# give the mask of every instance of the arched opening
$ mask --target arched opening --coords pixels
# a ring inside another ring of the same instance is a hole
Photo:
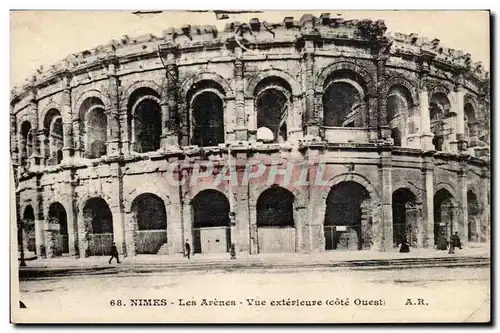
[[[411,94],[404,86],[396,85],[391,87],[388,94],[386,103],[387,119],[388,124],[391,129],[391,137],[393,138],[395,146],[406,146],[406,138],[408,134],[415,133],[415,123],[413,118]]]
[[[324,91],[322,99],[323,109],[323,121],[325,127],[365,127],[366,112],[365,89],[362,78],[358,74],[348,70],[339,70],[332,74],[326,81],[324,87]]]
[[[216,146],[219,144],[224,143],[225,139],[224,122],[224,103],[223,99],[224,93],[221,86],[215,82],[207,80],[203,80],[193,85],[187,95],[190,107],[190,114],[192,118],[191,131],[191,144],[201,146],[199,147]]]
[[[197,194],[192,200],[193,230],[193,248],[195,253],[212,253],[229,252],[231,241],[229,211],[230,213],[230,205],[228,200],[224,194],[215,190],[204,190]]]
[[[325,250],[361,250],[365,248],[370,248],[370,243],[371,223],[368,210],[369,204],[369,195],[365,188],[356,182],[346,181],[333,186],[328,195],[326,201],[326,210],[324,224]]]
[[[43,143],[44,150],[42,153],[46,165],[55,165],[60,164],[62,160],[63,138],[63,130],[62,119],[60,113],[57,109],[50,109],[46,114],[44,120],[44,124],[45,140]]]
[[[80,137],[79,138],[80,142],[83,146],[84,154],[85,158],[94,159],[106,155],[107,129],[107,118],[103,102],[98,97],[90,97],[85,100],[80,107],[79,116]]]
[[[411,245],[415,246],[417,241],[417,221],[416,198],[412,192],[405,188],[401,188],[393,192],[392,199],[393,230],[393,243],[394,247],[398,247],[405,238]]]
[[[165,206],[163,200],[159,197],[150,193],[145,193],[136,197],[132,203],[132,213],[137,229],[134,234],[135,250],[136,254],[157,254],[161,247],[167,244],[167,218]]]
[[[21,126],[21,148],[20,155],[21,165],[25,166],[26,164],[27,166],[28,159],[32,154],[33,142],[32,129],[31,125],[29,121],[24,121]]]
[[[160,142],[162,133],[162,116],[160,104],[160,99],[157,93],[152,88],[139,88],[131,94],[128,104],[129,116],[130,125],[133,130],[133,149],[137,152],[142,153],[159,150],[160,146]]]
[[[447,124],[451,107],[451,105],[446,95],[442,92],[438,92],[433,94],[430,101],[429,108],[430,109],[431,131],[434,134],[433,143],[436,151],[443,151],[445,147],[445,126],[450,124]]]
[[[473,191],[469,190],[467,193],[468,221],[468,242],[480,242],[479,236],[480,220],[480,212],[479,203],[476,195]]]
[[[451,236],[452,222],[454,227],[457,218],[455,200],[449,191],[445,189],[441,189],[435,193],[434,198],[434,245],[440,250],[447,250],[448,242]],[[453,232],[457,231],[455,227]]]
[[[284,80],[277,77],[269,77],[259,82],[254,91],[256,114],[257,112],[257,128],[265,127],[271,130],[274,136],[273,143],[279,143],[287,141],[287,123],[288,111],[291,105],[291,86]]]
[[[53,256],[60,256],[66,253],[69,253],[68,228],[66,211],[63,205],[57,202],[54,202],[49,207],[48,218],[49,226],[48,230],[49,236],[49,241],[52,248],[50,249]]]
[[[29,204],[24,210],[22,218],[22,222],[19,230],[21,242],[19,244],[19,251],[21,251],[21,246],[23,246],[25,250],[32,252],[36,254],[37,251],[36,247],[35,224],[35,217],[33,207]]]
[[[257,213],[258,240],[259,252],[296,252],[296,233],[294,221],[294,209],[293,211],[294,195],[289,191],[280,187],[273,187],[264,191],[258,198],[256,207]]]
[[[85,241],[87,242],[87,246],[85,255],[90,256],[109,255],[113,240],[113,221],[112,214],[106,201],[101,198],[90,198],[85,204],[83,210],[83,220],[85,228]]]

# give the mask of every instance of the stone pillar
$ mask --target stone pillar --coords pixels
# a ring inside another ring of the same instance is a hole
[[[307,135],[318,136],[319,132],[320,119],[315,104],[314,79],[315,78],[314,67],[314,56],[315,46],[313,40],[306,40],[303,52],[302,67],[302,80],[305,91],[305,112],[306,116],[305,119],[305,131]]]
[[[127,256],[131,257],[136,255],[135,248],[135,241],[134,236],[137,229],[137,212],[131,211],[124,213],[124,218],[125,228],[124,233],[126,248]],[[168,225],[168,219],[167,221],[167,227]],[[167,219],[169,217],[167,214]],[[167,236],[168,238],[168,233]]]
[[[459,79],[459,81],[455,88],[454,108],[454,112],[455,112],[457,116],[456,121],[456,138],[458,147],[458,151],[463,151],[467,149],[467,142],[465,136],[465,126],[464,103],[464,99],[465,91],[463,86],[462,79]]]
[[[42,192],[37,192],[36,195],[33,209],[35,216],[35,233],[36,253],[38,259],[46,258],[47,252],[45,232],[46,227],[46,223],[44,219],[43,204],[43,197]]]
[[[176,202],[172,201],[170,205],[171,206],[166,208],[169,209],[170,214],[167,221],[167,235],[169,254],[179,253],[183,253],[183,248],[185,239],[183,239],[183,227],[182,220],[183,222],[182,213],[183,213],[181,204],[177,195]],[[190,245],[193,246],[193,244]]]
[[[235,234],[236,238],[232,243],[235,243],[236,251],[250,253],[250,217],[249,215],[253,213],[249,209],[248,185],[244,186],[242,185],[234,184],[233,189],[233,193],[235,194],[234,209],[236,216]],[[237,160],[246,161],[247,159],[246,153],[237,153],[236,156]],[[239,174],[237,179],[243,179],[243,173],[246,167],[240,168],[236,167],[236,169]]]
[[[74,144],[73,139],[73,129],[72,116],[71,97],[70,80],[66,76],[63,80],[64,88],[62,95],[61,105],[62,109],[63,140],[63,163],[67,164],[70,163],[70,159],[73,155]]]
[[[408,218],[410,219],[414,226],[414,230],[416,239],[416,248],[423,248],[425,241],[424,242],[425,236],[425,220],[424,220],[422,204],[421,202],[417,202],[414,209],[410,210],[408,214]]]
[[[77,160],[83,157],[83,148],[81,134],[81,129],[79,115],[78,110],[75,110],[75,112],[72,116],[73,129],[74,149],[74,159]]]
[[[45,152],[47,148],[46,145],[46,139],[45,131],[43,128],[36,132],[38,132],[38,139],[40,143],[40,153],[41,151],[40,158],[40,165],[44,165],[49,161],[46,161],[46,156]],[[49,154],[48,159],[52,158],[51,157],[51,154]]]
[[[67,184],[68,184],[69,188],[69,198],[67,206],[67,219],[68,233],[69,255],[72,257],[80,258],[80,255],[78,241],[78,227],[77,210],[75,196],[75,186],[72,178],[71,171],[67,171],[66,177],[65,178],[69,180]]]
[[[381,194],[382,214],[381,218],[382,226],[379,230],[382,231],[383,238],[380,251],[390,251],[393,246],[393,236],[392,203],[392,152],[388,149],[382,149],[381,154],[381,165],[379,170],[381,179],[382,189]]]
[[[422,158],[424,158],[423,165],[423,175],[424,181],[425,197],[423,203],[423,219],[425,223],[424,229],[423,246],[427,248],[433,248],[434,244],[434,177],[433,173],[434,169],[434,163],[433,158],[431,154],[427,154]]]
[[[489,189],[491,185],[490,180],[486,166],[483,170],[481,180],[482,184],[479,196],[480,196],[479,202],[480,200],[481,211],[479,224],[480,226],[480,240],[478,241],[485,243],[489,242],[490,238],[490,226],[491,222],[490,218]]]
[[[116,67],[115,63],[109,63],[108,66],[108,84],[109,104],[110,102],[108,113],[108,125],[109,133],[108,131],[107,152],[107,156],[116,156],[120,154],[119,148],[120,140],[120,108],[119,81],[118,77],[116,73]]]
[[[385,63],[388,57],[384,56],[385,57],[379,57],[376,62],[377,68],[375,80],[377,87],[376,96],[370,95],[369,97],[368,114],[368,118],[371,119],[371,115],[374,114],[378,116],[377,122],[378,124],[379,137],[384,140],[390,138],[391,138],[391,131],[390,127],[388,123],[386,103],[386,97],[382,93],[384,89],[385,75]],[[362,125],[370,127],[374,125],[369,120]]]
[[[458,228],[453,230],[458,230],[461,241],[464,246],[467,245],[468,239],[468,208],[467,193],[468,189],[467,184],[467,162],[464,158],[465,156],[461,155],[460,157],[458,175],[457,173],[458,186],[457,191],[459,211],[458,212]]]
[[[182,245],[187,240],[191,244],[191,248],[194,249],[193,236],[193,231],[192,226],[193,222],[191,200],[192,200],[191,191],[189,187],[190,179],[188,170],[185,169],[181,170],[182,175],[182,179],[186,179],[181,186],[180,194],[185,196],[181,200],[181,210],[182,218],[181,216],[182,230],[182,234],[183,236],[182,241]],[[186,195],[183,194],[186,193]]]
[[[234,73],[235,95],[235,105],[236,125],[234,129],[235,133],[235,139],[238,141],[247,141],[247,128],[245,110],[244,76],[244,63],[242,57],[242,50],[239,46],[235,47]]]
[[[119,116],[120,125],[121,137],[121,149],[122,154],[126,156],[130,154],[131,148],[130,132],[128,120],[128,111],[126,107],[122,107]]]
[[[429,98],[426,83],[427,79],[425,74],[421,79],[419,95],[420,99],[420,117],[421,125],[420,123],[421,137],[421,143],[423,151],[434,150],[434,145],[432,144],[432,140],[434,135],[431,131],[430,123],[429,102]]]
[[[10,113],[10,148],[11,160],[14,167],[15,168],[19,163],[19,155],[18,139],[17,122],[16,115],[12,113]]]
[[[162,104],[161,108],[162,112],[162,129],[161,146],[164,150],[170,147],[179,145],[179,130],[180,122],[178,100],[178,90],[179,78],[178,67],[175,61],[175,55],[172,53],[168,53],[166,60],[166,78],[162,94]]]
[[[32,152],[31,156],[28,156],[30,162],[30,166],[34,166],[39,164],[40,154],[39,138],[37,134],[39,129],[39,125],[38,120],[39,116],[38,107],[38,102],[36,92],[37,91],[33,90],[30,96],[30,105],[34,115],[33,120],[31,132],[32,132]]]

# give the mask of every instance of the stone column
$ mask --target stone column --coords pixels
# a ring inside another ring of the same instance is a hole
[[[42,166],[46,164],[47,163],[46,159],[46,155],[45,153],[47,148],[46,145],[46,139],[45,130],[43,129],[41,129],[37,131],[38,133],[38,139],[40,143],[40,165]],[[51,155],[50,153],[48,157],[50,160]]]
[[[305,91],[305,115],[306,113],[305,122],[305,131],[307,135],[319,136],[319,130],[320,120],[315,105],[314,78],[314,56],[315,46],[313,40],[306,40],[303,51],[302,68],[302,80]]]
[[[35,233],[36,253],[38,259],[46,258],[47,251],[46,242],[45,231],[46,227],[46,223],[44,219],[43,204],[43,197],[42,192],[37,192],[36,195],[33,209],[35,216]]]
[[[78,227],[77,210],[75,196],[75,184],[72,178],[71,171],[67,171],[65,178],[68,180],[67,184],[69,187],[69,198],[67,206],[67,219],[68,233],[69,255],[72,257],[80,258],[78,239]]]
[[[456,120],[456,138],[458,147],[458,151],[463,151],[467,149],[467,142],[465,136],[465,127],[464,104],[464,99],[465,91],[463,85],[463,81],[460,77],[455,89],[454,107],[454,111],[457,117]]]
[[[380,173],[382,188],[381,194],[382,214],[381,218],[382,226],[381,230],[383,237],[382,245],[379,251],[390,251],[393,246],[393,236],[392,203],[392,152],[388,149],[382,149],[381,154],[381,162]]]
[[[179,78],[178,67],[175,61],[175,55],[171,52],[167,54],[166,61],[166,78],[162,94],[162,104],[161,108],[162,114],[162,130],[161,147],[164,149],[170,147],[179,145],[179,130],[180,122],[178,102],[178,90]]]
[[[70,163],[70,160],[73,155],[74,144],[73,139],[73,127],[72,116],[71,97],[70,80],[66,76],[63,80],[64,88],[62,95],[61,105],[62,109],[63,140],[63,163],[67,164]]]
[[[73,130],[74,146],[74,159],[77,160],[83,157],[83,150],[81,134],[81,129],[79,117],[78,110],[75,110],[75,114],[72,115]]]
[[[490,226],[491,222],[490,218],[489,189],[491,185],[490,183],[490,179],[488,175],[488,170],[485,166],[482,173],[481,181],[482,185],[480,192],[480,201],[481,211],[479,224],[480,226],[480,242],[488,243],[490,239]]]
[[[12,113],[10,113],[10,148],[11,160],[14,167],[15,168],[19,163],[19,156],[18,139],[17,122],[16,115]]]
[[[37,95],[35,90],[32,90],[30,97],[30,105],[34,115],[33,120],[32,127],[31,132],[32,130],[32,154],[28,157],[30,161],[30,166],[39,165],[40,153],[39,138],[37,134],[39,129],[38,119],[39,115]]]
[[[385,81],[385,63],[388,57],[384,56],[379,58],[376,62],[377,68],[375,80],[377,87],[376,96],[369,96],[368,117],[370,120],[372,114],[378,115],[378,119],[377,119],[379,135],[380,138],[385,140],[386,139],[391,138],[391,129],[388,123],[386,101],[386,96],[383,96],[384,85]],[[368,122],[363,123],[363,127],[367,125],[370,127],[374,125],[368,120]]]
[[[434,135],[431,131],[430,123],[429,102],[429,98],[426,83],[427,79],[425,74],[421,79],[419,95],[420,99],[420,117],[421,123],[420,127],[421,133],[421,143],[423,151],[434,150],[434,145],[432,144],[432,140]]]
[[[423,173],[424,181],[425,197],[423,203],[423,219],[425,223],[424,229],[423,246],[427,248],[433,248],[434,244],[434,177],[433,173],[434,169],[434,163],[433,158],[431,154],[425,154],[423,158]]]
[[[235,94],[235,105],[236,125],[234,129],[235,133],[235,139],[238,141],[247,141],[247,128],[245,110],[244,76],[244,63],[242,57],[242,50],[238,45],[235,49],[234,72]]]
[[[108,113],[108,129],[109,127],[107,146],[107,156],[116,156],[120,154],[119,148],[120,140],[120,108],[119,81],[118,77],[116,73],[116,67],[115,63],[109,63],[108,66],[108,84],[109,104],[110,102]]]
[[[130,131],[129,127],[128,118],[128,111],[126,107],[122,107],[119,116],[120,125],[121,137],[121,144],[122,154],[126,156],[130,154],[131,148],[131,143],[129,131]]]

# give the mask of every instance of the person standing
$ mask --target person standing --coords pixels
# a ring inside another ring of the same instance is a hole
[[[118,255],[117,246],[116,248],[115,242],[113,242],[111,248],[111,258],[109,260],[109,264],[111,264],[112,259],[116,257],[117,263],[120,263]]]
[[[404,236],[402,242],[401,241],[400,253],[406,253],[410,252],[409,242],[407,240],[406,236]]]
[[[456,233],[452,236],[452,243],[454,247],[459,247],[457,248],[462,249],[462,247],[459,235],[458,236],[458,232],[454,232]]]
[[[186,255],[188,259],[190,259],[191,249],[190,245],[188,241],[188,239],[186,239],[185,246],[185,257]]]

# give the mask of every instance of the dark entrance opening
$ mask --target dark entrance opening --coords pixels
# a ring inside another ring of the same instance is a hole
[[[293,209],[294,195],[286,189],[279,187],[273,187],[263,192],[259,197],[257,201],[257,218],[258,236],[259,252],[295,252],[295,245],[296,233],[294,225]]]
[[[398,247],[405,237],[408,242],[413,246],[416,242],[416,212],[415,208],[416,198],[414,194],[407,189],[402,188],[393,192],[392,199],[393,230],[393,246]]]
[[[113,229],[112,214],[107,203],[101,198],[91,198],[86,203],[83,209],[83,215],[85,226],[85,239],[87,242],[86,256],[90,256],[109,255],[111,252],[111,247],[113,240]]]
[[[67,221],[67,215],[65,210],[62,204],[56,202],[49,205],[49,223],[50,241],[53,247],[52,252],[53,256],[60,256],[66,253],[69,253],[68,228]]]
[[[445,250],[448,245],[448,241],[451,235],[451,223],[455,221],[454,206],[454,201],[453,197],[447,189],[442,189],[435,193],[434,200],[434,244],[437,248],[441,250]]]
[[[162,246],[167,244],[167,219],[165,206],[163,200],[154,194],[148,193],[144,193],[135,198],[132,204],[132,213],[137,224],[137,230],[134,234],[135,250],[137,254],[157,254]]]
[[[195,253],[207,253],[228,252],[230,249],[231,239],[229,211],[230,213],[230,204],[224,194],[216,190],[204,190],[197,194],[192,201],[193,221],[193,248]]]
[[[365,200],[369,199],[369,195],[365,188],[356,182],[346,181],[335,185],[330,191],[326,200],[326,209],[324,225],[325,245],[325,250],[360,250],[364,248],[369,247],[367,234],[368,224],[362,222],[362,205]]]

